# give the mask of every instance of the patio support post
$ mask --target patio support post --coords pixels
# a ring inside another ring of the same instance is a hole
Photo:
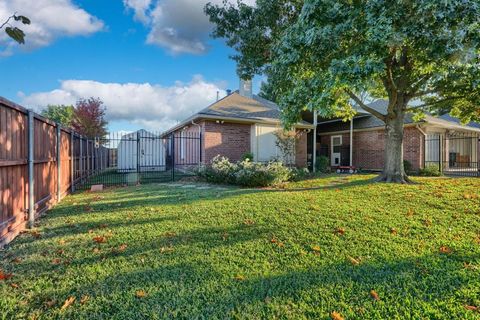
[[[35,212],[34,189],[34,115],[33,111],[29,110],[28,113],[28,228],[34,228]]]
[[[61,128],[59,123],[57,123],[56,131],[57,141],[57,148],[56,146],[57,152],[57,199],[57,203],[60,202],[61,192]]]
[[[317,129],[318,119],[317,112],[318,111],[314,110],[313,117],[314,117],[313,122],[314,127],[313,132],[313,153],[312,157],[313,157],[312,161],[313,165],[313,171],[315,174],[316,170],[316,165],[317,141]]]
[[[353,120],[354,122],[353,116],[350,122],[350,155],[349,153],[350,161],[350,167],[353,167]]]

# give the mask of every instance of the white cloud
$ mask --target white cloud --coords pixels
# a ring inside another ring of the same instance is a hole
[[[24,25],[18,22],[13,21],[12,24],[21,28],[26,34],[25,44],[22,48],[30,50],[49,45],[59,37],[80,35],[85,36],[99,31],[104,28],[103,22],[82,9],[73,4],[71,0],[10,0],[6,1],[0,1],[0,21],[4,21],[15,12],[20,15],[27,16],[31,21],[31,25]],[[17,44],[6,35],[3,29],[0,33],[0,47],[5,48],[0,54],[5,55],[12,54]]]
[[[219,91],[221,96],[225,95],[225,91],[219,88],[217,84],[207,82],[200,76],[196,76],[188,83],[177,82],[172,86],[168,87],[146,83],[128,83],[124,84],[114,83],[104,83],[86,80],[70,80],[62,81],[59,89],[27,95],[19,93],[22,104],[38,111],[49,104],[74,104],[79,98],[98,97],[107,105],[107,120],[112,121],[127,120],[139,126],[156,131],[164,131],[178,122],[183,120],[214,102]]]
[[[159,0],[155,1],[149,0],[124,0],[124,5],[134,11],[135,18],[150,27],[150,31],[147,37],[147,43],[159,46],[165,48],[172,54],[188,53],[193,54],[200,54],[205,53],[208,49],[207,41],[212,28],[212,26],[204,12],[205,5],[209,2],[216,4],[222,4],[224,0]],[[254,5],[256,0],[243,0],[243,2],[249,5]],[[237,0],[229,0],[233,3]]]

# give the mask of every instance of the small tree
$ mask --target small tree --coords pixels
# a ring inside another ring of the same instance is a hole
[[[71,127],[73,119],[75,110],[73,106],[61,105],[48,105],[43,111],[42,109],[41,115],[66,127]]]
[[[86,99],[80,99],[77,103],[75,107],[74,113],[74,117],[72,123],[73,128],[79,133],[86,136],[90,138],[99,137],[104,137],[107,133],[107,127],[106,129],[108,123],[105,118],[106,107],[103,106],[103,102],[98,98],[92,98]]]
[[[302,133],[294,130],[288,131],[280,129],[274,133],[276,137],[276,145],[279,149],[282,154],[283,160],[286,164],[290,165],[294,164],[295,160],[296,150],[296,143],[299,139]]]
[[[4,22],[0,25],[0,29],[6,28],[5,29],[5,31],[7,35],[18,43],[20,44],[24,44],[25,42],[25,33],[19,28],[11,25],[10,22],[12,19],[16,21],[18,21],[25,25],[29,25],[31,23],[30,19],[22,15],[17,15],[16,13],[11,16]]]

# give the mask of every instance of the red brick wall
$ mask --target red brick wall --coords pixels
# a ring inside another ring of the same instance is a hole
[[[203,122],[204,132],[204,162],[209,163],[215,156],[220,155],[225,156],[232,161],[239,161],[245,153],[250,152],[251,148],[250,143],[251,125],[247,124],[225,123],[221,124],[209,121]]]
[[[383,168],[384,160],[385,133],[383,128],[378,130],[354,132],[353,139],[353,165],[360,168],[381,170]],[[423,151],[424,139],[423,135],[417,128],[411,127],[407,127],[404,131],[404,159],[409,161],[415,170],[423,166]],[[331,150],[331,135],[325,135],[320,137],[319,141],[320,145],[327,145],[329,157]],[[350,137],[349,133],[342,133],[343,145],[350,145]]]
[[[307,133],[303,130],[297,130],[302,133],[296,143],[295,150],[296,151],[295,164],[297,167],[302,168],[307,167]]]

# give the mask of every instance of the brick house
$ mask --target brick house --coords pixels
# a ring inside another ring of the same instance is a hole
[[[252,94],[252,81],[240,81],[240,90],[228,95],[183,121],[164,133],[164,137],[173,134],[177,137],[201,136],[200,150],[193,152],[185,152],[191,157],[201,157],[201,162],[208,163],[217,155],[227,156],[231,161],[238,161],[247,153],[253,153],[254,161],[267,162],[273,159],[281,159],[282,155],[276,144],[275,132],[281,129],[280,112],[278,105],[272,102]],[[295,158],[291,160],[296,167],[307,167],[307,136],[314,126],[302,120],[294,126],[298,138],[295,144]],[[195,148],[184,141],[183,145],[176,145],[177,154],[181,156],[182,150]],[[197,158],[191,160],[192,164],[196,162]]]
[[[445,172],[458,170],[478,172],[480,159],[480,123],[470,123],[462,126],[458,120],[448,115],[437,117],[426,115],[422,121],[415,122],[411,114],[405,118],[404,143],[404,159],[408,161],[415,170],[430,164],[439,165]],[[352,166],[364,169],[379,171],[383,169],[385,138],[385,125],[382,121],[363,110],[359,110],[352,123],[343,121],[339,119],[319,121],[317,128],[317,155],[323,155],[329,158],[332,167],[341,166]],[[386,115],[388,102],[384,100],[377,100],[368,106]]]

